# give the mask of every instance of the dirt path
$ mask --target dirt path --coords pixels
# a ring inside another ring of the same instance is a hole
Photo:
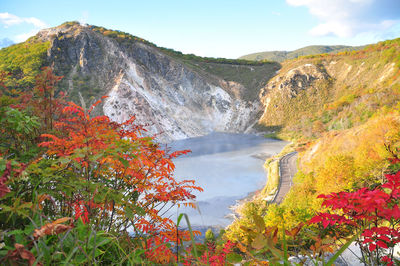
[[[297,152],[293,152],[288,154],[287,154],[280,159],[279,167],[280,173],[280,181],[279,185],[278,192],[273,201],[275,203],[280,204],[283,200],[288,191],[289,191],[292,184],[293,177],[297,171],[297,167],[296,163],[297,159]]]

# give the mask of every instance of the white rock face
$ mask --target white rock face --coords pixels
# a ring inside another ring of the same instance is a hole
[[[240,95],[247,89],[237,83],[214,77],[207,76],[186,66],[179,61],[165,54],[154,46],[140,42],[120,42],[94,31],[89,27],[74,25],[55,28],[41,31],[37,36],[46,40],[50,39],[51,45],[48,54],[50,61],[55,62],[55,68],[64,70],[67,66],[71,69],[68,73],[62,72],[66,79],[71,85],[73,80],[84,80],[89,77],[91,83],[100,92],[95,96],[109,95],[103,106],[103,113],[118,122],[123,122],[134,115],[138,124],[147,125],[147,134],[152,136],[156,134],[159,141],[164,142],[191,137],[205,135],[213,131],[232,132],[244,132],[257,121],[257,116],[262,109],[259,100],[251,102],[243,100]],[[78,86],[69,85],[71,93],[79,89]]]
[[[205,135],[213,131],[230,132],[244,132],[250,125],[250,121],[255,119],[255,114],[261,106],[257,103],[247,103],[239,99],[235,99],[220,87],[206,83],[200,87],[184,77],[177,86],[158,75],[148,75],[142,72],[141,67],[132,62],[128,62],[129,67],[127,71],[116,78],[114,85],[110,91],[103,107],[104,114],[117,122],[124,122],[133,115],[137,116],[136,121],[140,124],[147,124],[148,135],[158,135],[158,140],[164,142],[198,136]]]
[[[224,89],[208,82],[198,74],[149,47],[140,44],[139,49],[147,53],[147,59],[152,55],[151,61],[142,61],[138,63],[136,57],[127,55],[116,46],[109,43],[112,53],[117,54],[121,65],[125,66],[113,82],[106,101],[103,107],[103,112],[113,120],[122,123],[134,115],[138,124],[147,125],[147,135],[157,135],[157,139],[163,142],[205,135],[213,131],[230,132],[243,132],[256,120],[255,116],[262,106],[258,102],[252,103],[246,102],[231,95]],[[227,83],[220,80],[226,87],[239,85]],[[153,64],[147,68],[145,64]]]

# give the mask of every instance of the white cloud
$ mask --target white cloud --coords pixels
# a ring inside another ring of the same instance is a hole
[[[34,17],[29,17],[31,18],[24,18],[25,22],[32,24],[37,28],[45,28],[47,27],[46,23],[45,23],[42,21]]]
[[[316,36],[335,35],[339,37],[352,37],[358,34],[368,32],[376,32],[388,30],[396,24],[400,23],[400,17],[396,17],[395,19],[388,19],[383,16],[389,12],[380,12],[384,15],[376,16],[378,15],[373,16],[370,14],[379,13],[374,9],[379,5],[379,1],[384,1],[384,4],[379,11],[386,11],[382,9],[395,9],[397,5],[396,0],[312,0],[285,0],[289,5],[296,6],[303,6],[307,7],[310,13],[318,19],[320,23],[309,31],[310,34]]]
[[[0,23],[4,24],[6,28],[7,27],[14,25],[18,25],[24,23],[32,24],[34,27],[39,28],[39,29],[44,28],[47,26],[46,23],[45,23],[37,18],[33,17],[26,18],[20,17],[6,12],[4,13],[0,13]]]
[[[40,19],[33,17],[19,17],[13,14],[12,14],[5,12],[4,13],[0,13],[0,24],[3,24],[5,28],[10,28],[8,27],[24,24],[29,24],[31,29],[33,27],[29,32],[22,33],[17,35],[12,38],[16,42],[21,42],[36,34],[39,30],[47,27],[47,24],[40,20]]]
[[[349,37],[353,35],[353,29],[351,25],[347,23],[345,23],[338,21],[327,21],[329,22],[319,24],[308,32],[312,35],[317,36],[322,36],[326,35],[333,34],[339,37]]]

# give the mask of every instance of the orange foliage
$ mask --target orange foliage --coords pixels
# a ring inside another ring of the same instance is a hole
[[[179,203],[191,206],[190,200],[194,199],[193,191],[203,191],[200,187],[194,185],[194,181],[190,180],[176,181],[172,176],[174,168],[172,159],[189,151],[180,151],[169,154],[165,151],[160,149],[158,144],[148,137],[143,137],[141,133],[144,129],[140,126],[134,124],[134,117],[121,124],[111,122],[107,116],[91,117],[91,113],[100,100],[87,111],[72,102],[62,111],[66,118],[55,123],[55,129],[63,133],[59,135],[43,134],[48,140],[39,145],[47,148],[47,158],[56,158],[57,162],[56,169],[67,175],[78,179],[79,185],[71,192],[62,195],[67,206],[60,209],[68,211],[62,215],[73,215],[106,230],[124,231],[128,228],[133,228],[136,234],[144,234],[151,237],[148,248],[157,247],[155,263],[167,263],[173,254],[160,243],[169,242],[176,242],[189,239],[189,234],[176,231],[176,226],[171,219],[163,217],[164,212],[174,205]]]
[[[15,249],[13,250],[11,250],[7,253],[6,258],[11,261],[21,264],[24,263],[20,260],[28,260],[28,264],[29,266],[34,265],[36,261],[36,260],[33,254],[28,250],[26,250],[24,246],[20,244],[17,243],[14,245]],[[38,265],[39,266],[43,265],[43,264],[39,262],[35,264]]]
[[[33,237],[37,239],[46,235],[51,235],[60,234],[68,230],[73,228],[73,226],[72,225],[68,225],[62,224],[62,223],[73,220],[69,217],[64,217],[50,223],[46,224],[39,229],[35,229],[33,235]]]

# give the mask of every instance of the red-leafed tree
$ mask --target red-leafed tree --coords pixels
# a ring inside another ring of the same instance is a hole
[[[143,127],[134,124],[134,117],[121,124],[110,121],[106,116],[91,117],[92,112],[99,101],[87,110],[73,103],[64,108],[63,115],[67,117],[54,124],[57,132],[63,132],[59,136],[48,134],[41,135],[49,139],[39,145],[47,148],[46,156],[39,163],[38,169],[32,169],[32,173],[37,175],[38,182],[37,186],[42,193],[50,195],[52,200],[44,202],[43,210],[49,215],[81,218],[85,223],[89,223],[101,230],[120,232],[132,231],[136,235],[144,235],[150,238],[149,244],[153,245],[161,242],[178,241],[177,236],[181,239],[182,233],[177,233],[175,224],[171,219],[164,217],[163,213],[177,203],[188,203],[194,198],[193,191],[202,191],[200,187],[195,186],[193,180],[176,181],[173,176],[174,165],[172,159],[189,151],[179,151],[170,154],[160,148],[159,144],[155,143],[151,137],[142,137]],[[170,259],[171,251],[162,246],[157,248],[168,254],[156,254],[160,262],[166,262]],[[42,173],[39,169],[44,169],[51,178],[43,179]]]
[[[393,265],[394,255],[394,246],[400,242],[400,171],[396,170],[394,174],[385,174],[386,182],[373,188],[368,188],[364,187],[353,192],[346,192],[332,193],[328,195],[319,195],[318,197],[324,199],[322,205],[329,209],[325,213],[320,213],[311,219],[309,223],[317,223],[321,224],[323,228],[338,231],[348,232],[359,236],[356,240],[362,251],[364,263],[371,265],[382,265],[383,262],[388,265]],[[397,164],[400,162],[399,158],[392,158],[392,163]]]

